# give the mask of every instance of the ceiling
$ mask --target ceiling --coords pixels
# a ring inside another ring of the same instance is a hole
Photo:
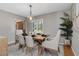
[[[66,9],[69,9],[70,8],[72,4],[70,3],[32,3],[32,16],[42,15],[45,14],[58,11]],[[30,8],[29,7],[29,3],[0,3],[0,9],[6,11],[7,11],[14,14],[25,17],[28,16],[29,16]]]

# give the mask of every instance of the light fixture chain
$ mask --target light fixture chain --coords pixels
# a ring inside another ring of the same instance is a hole
[[[32,5],[30,5],[30,16],[32,16],[32,11],[31,8],[32,10]]]

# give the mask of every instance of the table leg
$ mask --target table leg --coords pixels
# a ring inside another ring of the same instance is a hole
[[[43,51],[42,52],[43,48],[42,50],[42,45],[38,45],[38,54],[39,56],[42,55]]]

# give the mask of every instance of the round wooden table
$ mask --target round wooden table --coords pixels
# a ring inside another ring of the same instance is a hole
[[[38,44],[42,44],[42,43],[45,39],[47,37],[44,37],[40,35],[35,35],[37,36],[33,37],[36,42],[38,42]]]

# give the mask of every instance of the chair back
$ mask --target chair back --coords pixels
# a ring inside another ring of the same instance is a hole
[[[16,35],[20,35],[24,32],[22,30],[16,30]]]
[[[58,48],[60,36],[61,30],[59,30],[54,38],[49,38],[52,39],[52,40],[44,42],[43,45],[47,47],[55,50],[58,51]]]
[[[54,42],[54,47],[57,51],[58,49],[59,42],[60,38],[61,30],[58,30],[56,37],[54,37],[52,41]]]
[[[20,38],[23,32],[22,30],[16,30],[16,42],[17,44],[19,40],[20,41]],[[21,42],[19,42],[19,43],[20,43]]]
[[[33,47],[34,46],[34,42],[33,38],[29,35],[30,36],[25,36],[26,40],[26,43],[28,47]]]
[[[60,29],[57,33],[56,37],[55,38],[59,40],[57,41],[59,41],[61,33],[61,31]]]
[[[19,39],[18,39],[20,44],[24,44],[22,45],[26,44],[24,42],[24,37],[22,35],[18,35]]]

